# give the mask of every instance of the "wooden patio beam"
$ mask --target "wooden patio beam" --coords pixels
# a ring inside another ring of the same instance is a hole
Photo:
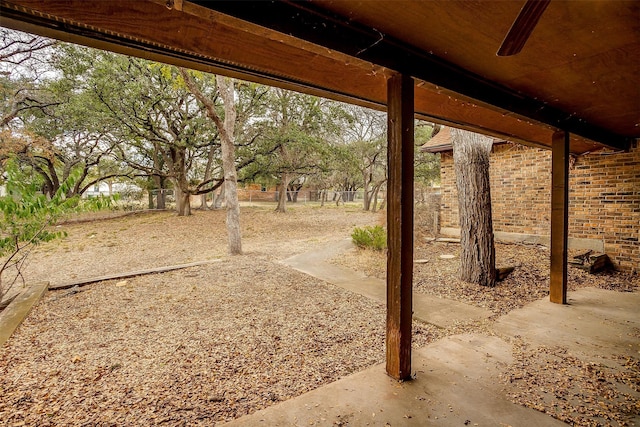
[[[568,233],[569,169],[569,133],[562,131],[554,133],[552,140],[552,183],[551,206],[551,256],[550,283],[550,301],[559,304],[567,304],[567,255]]]
[[[396,74],[390,77],[387,84],[388,124],[388,197],[387,220],[388,245],[387,266],[387,324],[386,347],[386,372],[392,377],[399,380],[411,379],[412,288],[413,262],[413,191],[414,169],[414,81],[409,75]]]
[[[550,105],[543,100],[528,96],[469,71],[445,59],[423,51],[376,29],[359,23],[349,17],[337,15],[323,8],[322,3],[287,0],[261,1],[226,1],[190,0],[195,3],[207,8],[326,47],[331,49],[425,81],[475,100],[528,118],[555,128],[561,128],[614,149],[630,149],[631,138],[616,133],[584,120],[571,111],[564,111]]]
[[[233,7],[242,10],[261,7],[267,20],[281,19],[274,13],[280,2],[207,2],[202,7],[187,1],[170,3],[165,0],[46,0],[0,0],[0,22],[2,26],[58,39],[174,65],[280,87],[381,110],[386,107],[386,79],[391,71],[382,66],[284,34],[274,32],[254,24],[214,11],[215,7]],[[396,69],[416,77],[415,112],[419,118],[531,145],[550,148],[551,135],[560,125],[547,125],[529,120],[500,108],[488,106],[428,81],[410,72]],[[597,149],[599,145],[572,133],[572,152],[581,153]],[[338,38],[344,43],[356,43],[346,36]],[[374,42],[366,38],[358,42],[367,46]],[[433,70],[428,65],[419,69]],[[327,35],[333,37],[331,29]]]

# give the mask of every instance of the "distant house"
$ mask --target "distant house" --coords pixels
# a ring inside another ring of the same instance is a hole
[[[262,202],[276,202],[281,188],[281,184],[268,186],[255,183],[248,183],[250,184],[239,185],[237,192],[239,201]],[[320,193],[316,187],[306,185],[295,191],[289,190],[289,201],[319,201]]]
[[[85,191],[82,196],[86,198],[101,196],[109,196],[117,194],[130,194],[143,191],[142,189],[136,185],[132,183],[122,183],[118,182],[109,184],[108,182],[103,181],[98,183],[97,183]]]
[[[614,152],[610,150],[602,150],[578,156],[572,156],[570,169],[569,192],[569,247],[591,249],[609,254],[616,267],[622,270],[640,272],[640,149],[636,140],[628,152]],[[551,151],[522,145],[502,140],[494,140],[490,163],[490,172],[492,208],[494,232],[497,240],[518,241],[548,244],[550,235],[551,193]],[[450,129],[444,128],[420,149],[426,152],[439,153],[441,157],[441,180],[440,233],[451,235],[459,234],[458,208]]]

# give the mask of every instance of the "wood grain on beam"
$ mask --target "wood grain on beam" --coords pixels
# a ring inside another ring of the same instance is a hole
[[[388,243],[387,268],[387,313],[386,370],[391,377],[401,380],[411,379],[412,280],[413,276],[413,208],[414,148],[414,117],[413,107],[414,83],[411,77],[404,75],[394,75],[388,81],[388,158],[389,178],[387,186],[388,195],[387,222]]]
[[[381,110],[386,108],[386,79],[390,71],[384,68],[308,42],[236,19],[188,2],[183,2],[181,10],[167,8],[166,1],[152,0],[140,0],[133,2],[126,0],[95,1],[79,0],[4,0],[0,1],[3,25],[73,42],[199,70],[304,92]],[[551,127],[470,99],[427,82],[419,82],[415,97],[415,110],[418,117],[531,145],[550,147],[550,135],[556,130]],[[590,141],[572,136],[571,149],[575,154],[598,149],[598,145]]]
[[[567,130],[613,148],[628,148],[631,140],[628,136],[584,120],[573,110],[563,110],[549,100],[537,98],[537,90],[528,95],[505,85],[503,78],[488,79],[486,74],[480,74],[460,63],[451,62],[448,57],[435,55],[428,50],[418,49],[405,39],[398,39],[391,35],[402,22],[396,20],[391,32],[383,33],[376,26],[372,27],[354,20],[351,13],[334,14],[314,2],[295,2],[287,0],[268,2],[210,2],[203,0],[192,0],[207,7],[268,28],[325,46],[329,48],[435,84],[497,108],[515,112],[536,121]],[[378,14],[377,19],[387,20],[398,19],[397,5],[388,7],[386,15]],[[425,10],[431,6],[421,6],[416,2],[402,5],[415,11]],[[358,11],[364,9],[360,3],[347,1],[348,7]],[[464,42],[472,48],[477,41],[475,32],[472,37]],[[425,25],[411,28],[416,33],[423,33]],[[434,9],[445,9],[444,3],[434,2]],[[491,63],[493,68],[497,68],[495,61],[484,59],[484,63]],[[457,51],[458,47],[448,43],[452,51]],[[571,94],[572,99],[579,96],[579,91]],[[475,24],[471,28],[476,31],[479,25]],[[445,21],[450,25],[456,19]],[[453,13],[458,11],[459,6],[455,6]],[[465,26],[460,30],[471,30]]]
[[[567,253],[568,233],[569,169],[569,136],[567,132],[558,132],[553,135],[552,146],[552,180],[551,209],[551,247],[550,302],[561,304],[567,304]]]
[[[242,26],[233,26],[228,17],[217,19],[215,12],[209,11],[205,17],[169,8],[154,1],[140,0],[133,2],[126,0],[94,1],[78,0],[50,0],[46,2],[35,0],[2,1],[3,8],[12,5],[11,9],[3,9],[3,16],[10,16],[13,9],[44,19],[51,16],[50,30],[71,32],[78,35],[104,42],[139,48],[147,52],[165,53],[169,61],[178,58],[204,64],[209,63],[222,70],[226,69],[242,73],[250,81],[261,75],[275,82],[286,81],[310,88],[323,89],[352,98],[359,98],[369,104],[373,102],[383,106],[386,100],[386,77],[384,68],[353,58],[347,63],[343,54],[338,59],[302,48],[309,44],[301,41],[294,45],[275,38],[269,39],[258,33],[245,31]],[[192,7],[185,3],[183,8],[192,11]]]

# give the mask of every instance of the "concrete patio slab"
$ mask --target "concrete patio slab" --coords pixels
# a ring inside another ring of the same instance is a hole
[[[446,337],[412,353],[415,379],[401,384],[386,375],[383,365],[378,365],[298,397],[223,425],[228,427],[243,426],[464,426],[560,426],[565,424],[540,412],[512,403],[508,396],[508,388],[499,375],[506,372],[512,362],[512,342],[522,341],[530,345],[557,345],[565,348],[572,354],[587,362],[614,355],[626,354],[638,357],[640,346],[638,335],[640,328],[640,292],[625,293],[589,288],[569,293],[569,305],[564,306],[550,303],[546,298],[509,313],[495,322],[493,329],[495,334],[466,334]],[[640,425],[639,415],[629,425]]]
[[[414,353],[413,361],[416,377],[413,381],[400,383],[385,375],[383,364],[376,366],[296,398],[225,424],[226,427],[248,426],[405,426],[561,426],[565,424],[539,412],[511,403],[502,392],[498,375],[511,360],[511,346],[499,338],[473,334],[445,338]]]
[[[520,309],[515,310],[497,320],[493,328],[498,332],[510,336],[520,335],[526,342],[534,345],[561,346],[569,348],[572,352],[591,357],[608,354],[622,354],[636,357],[640,355],[640,292],[620,292],[591,288],[584,288],[568,294],[568,305],[552,304],[546,299],[536,301]]]

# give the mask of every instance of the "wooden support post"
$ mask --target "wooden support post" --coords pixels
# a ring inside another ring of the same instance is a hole
[[[555,132],[552,138],[552,180],[551,209],[551,260],[550,283],[550,302],[566,305],[567,293],[567,252],[568,232],[569,156],[569,132]]]
[[[408,75],[394,75],[388,79],[387,101],[388,105],[388,188],[387,227],[388,239],[387,273],[387,324],[386,347],[386,368],[388,375],[399,380],[411,379],[412,288],[413,262],[413,216],[414,142],[414,80]]]

